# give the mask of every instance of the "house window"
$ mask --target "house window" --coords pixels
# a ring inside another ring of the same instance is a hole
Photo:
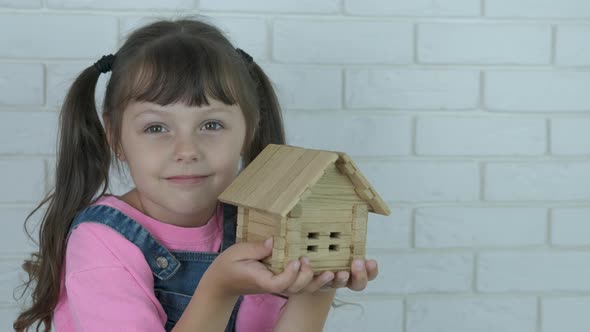
[[[308,233],[308,239],[319,239],[319,233],[317,232],[310,232],[312,233]]]
[[[330,252],[334,252],[339,251],[339,245],[333,244],[331,245],[329,245],[329,250]]]
[[[318,250],[318,246],[316,245],[309,245],[311,246],[307,246],[307,251],[310,252],[317,252]]]
[[[330,238],[333,239],[339,239],[340,237],[340,232],[330,232]]]

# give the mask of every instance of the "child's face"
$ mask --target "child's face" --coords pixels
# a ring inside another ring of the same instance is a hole
[[[121,157],[128,165],[142,203],[151,216],[164,222],[188,226],[186,223],[198,216],[212,212],[217,203],[217,198],[226,187],[235,179],[246,133],[246,123],[240,107],[236,105],[226,105],[219,101],[209,98],[210,105],[194,106],[190,107],[182,103],[165,106],[144,102],[132,102],[124,112],[121,136]],[[181,176],[194,176],[181,180]]]

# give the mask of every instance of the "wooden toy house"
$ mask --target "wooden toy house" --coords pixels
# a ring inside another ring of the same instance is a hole
[[[271,271],[277,273],[282,272],[289,261],[304,255],[308,256],[314,272],[319,273],[326,270],[335,271],[349,271],[354,257],[364,257],[367,228],[368,211],[389,216],[389,208],[371,186],[349,157],[343,153],[306,149],[292,146],[269,144],[240,174],[234,181],[219,197],[220,201],[238,206],[236,242],[260,241],[272,236],[274,240],[272,255],[263,261]]]

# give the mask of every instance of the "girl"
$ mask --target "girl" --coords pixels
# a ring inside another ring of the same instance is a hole
[[[20,314],[14,324],[15,331],[23,331],[43,323],[47,331],[53,323],[58,331],[249,331],[313,331],[322,329],[336,288],[346,286],[359,291],[378,274],[376,261],[354,261],[352,274],[326,272],[314,277],[306,257],[290,262],[284,273],[274,275],[258,261],[271,254],[272,242],[235,244],[235,208],[218,203],[217,197],[235,178],[241,165],[247,166],[268,143],[285,144],[280,108],[268,78],[248,54],[232,46],[219,30],[205,23],[189,20],[154,22],[134,32],[115,55],[106,56],[82,72],[72,85],[62,108],[55,188],[33,213],[47,202],[39,237],[40,251],[23,265],[29,276],[27,287],[32,286],[32,306]],[[107,194],[112,153],[117,163],[126,163],[136,188],[119,197]],[[104,99],[103,127],[97,115],[94,98],[95,88],[99,74],[112,71]]]

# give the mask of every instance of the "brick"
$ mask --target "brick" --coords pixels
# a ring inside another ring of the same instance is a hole
[[[23,262],[21,259],[5,259],[0,260],[0,279],[2,282],[3,287],[0,287],[0,305],[5,306],[14,306],[15,302],[13,299],[13,291],[22,283],[20,279],[25,280],[26,274],[27,273],[22,270],[21,266]],[[15,295],[20,295],[20,291],[19,293],[15,293]]]
[[[17,316],[20,312],[19,308],[14,305],[16,304],[12,304],[10,305],[4,306],[0,306],[0,329],[4,331],[10,331],[14,330],[12,325]]]
[[[407,332],[428,332],[432,331],[443,332],[467,331],[490,332],[500,331],[507,332],[536,332],[537,306],[536,299],[530,298],[491,299],[481,298],[441,298],[439,299],[429,299],[409,300],[407,308]]]
[[[587,235],[590,230],[590,208],[557,208],[552,210],[551,237],[551,244],[562,246],[585,246],[590,245],[590,239]]]
[[[42,65],[38,64],[2,63],[0,63],[0,105],[42,105],[44,102],[44,70]]]
[[[0,133],[0,154],[54,154],[57,141],[57,137],[58,117],[56,113],[50,112],[0,112],[0,118],[4,128]]]
[[[546,251],[530,252],[512,252],[481,253],[479,257],[477,268],[477,290],[484,292],[537,292],[586,291],[590,290],[590,285],[587,280],[590,276],[590,252],[569,251],[551,252]]]
[[[590,162],[564,161],[553,161],[549,162],[494,163],[487,164],[485,175],[485,199],[493,201],[518,201],[522,200],[533,201],[565,201],[586,200],[590,199],[590,175],[589,170]]]
[[[490,1],[485,1],[485,12],[486,16],[495,17],[534,18],[585,18],[590,17],[590,3],[584,0],[494,0]]]
[[[240,18],[216,16],[214,17],[209,17],[204,21],[212,24],[220,29],[226,35],[236,48],[241,48],[249,54],[256,60],[264,60],[268,59],[269,48],[267,39],[268,31],[266,20],[259,18]],[[120,39],[125,40],[131,32],[143,26],[159,20],[159,17],[147,17],[129,16],[120,18]]]
[[[547,25],[520,25],[498,24],[475,24],[471,23],[461,24],[420,24],[418,32],[418,61],[425,63],[474,64],[549,64],[551,55],[551,27]]]
[[[0,187],[0,203],[37,203],[45,195],[44,170],[43,160],[39,159],[18,159],[14,160],[4,159],[0,159],[0,169],[3,169],[0,173],[0,183],[3,183]]]
[[[390,216],[385,216],[369,213],[369,219],[368,223],[366,247],[369,249],[396,249],[409,248],[411,245],[410,241],[411,223],[412,212],[410,208],[392,207],[392,204],[388,204],[391,210]]]
[[[481,155],[485,156],[494,155],[541,155],[546,153],[546,124],[544,118],[506,117],[471,117],[429,116],[418,118],[416,129],[416,152],[420,155]]]
[[[487,247],[523,246],[544,245],[546,237],[547,213],[545,209],[535,208],[494,208],[443,207],[439,208],[421,208],[416,210],[415,219],[415,247],[426,248]]]
[[[47,105],[53,108],[60,109],[63,103],[68,91],[75,80],[80,73],[87,68],[93,65],[94,61],[81,62],[77,61],[75,62],[47,64]],[[102,105],[106,88],[107,81],[110,75],[99,75],[95,92],[96,106],[98,111],[102,112]]]
[[[338,13],[340,9],[340,1],[336,0],[303,1],[291,0],[255,0],[246,2],[238,0],[227,0],[223,1],[213,0],[199,0],[199,7],[201,11],[228,11],[233,13],[237,11],[252,12],[270,12],[299,13],[316,13],[331,14]]]
[[[439,201],[474,201],[479,199],[479,169],[477,163],[469,162],[427,161],[371,162],[366,162],[358,161],[357,165],[384,200],[398,202]]]
[[[473,268],[473,258],[470,254],[448,253],[438,253],[434,254],[426,253],[396,253],[395,256],[386,254],[368,255],[378,261],[380,276],[388,277],[379,277],[369,283],[363,293],[370,295],[375,294],[383,295],[390,294],[438,293],[443,292],[460,292],[467,291],[471,288]],[[353,294],[352,291],[344,290],[342,294]]]
[[[485,106],[491,110],[506,111],[549,111],[553,112],[570,111],[590,111],[590,94],[587,93],[590,82],[590,71],[494,71],[485,74]]]
[[[590,140],[590,131],[587,130],[590,126],[590,118],[574,117],[569,117],[567,118],[555,118],[551,120],[551,153],[557,155],[571,155],[590,154],[590,146],[588,143]]]
[[[236,48],[241,48],[256,60],[267,60],[269,57],[269,42],[267,36],[269,35],[267,21],[263,18],[255,18],[257,19],[245,18],[213,17],[212,23],[221,29],[230,39]]]
[[[479,73],[475,71],[459,70],[455,71],[445,70],[372,69],[351,69],[346,72],[345,80],[346,92],[346,106],[352,108],[381,108],[404,109],[434,109],[439,110],[454,109],[458,110],[479,108]]]
[[[590,45],[586,42],[586,38],[590,32],[590,26],[586,25],[580,25],[578,26],[558,26],[557,32],[556,43],[555,60],[556,64],[564,66],[582,66],[590,64]]]
[[[358,15],[393,16],[480,16],[480,4],[479,0],[417,0],[410,1],[398,0],[345,0],[344,4],[346,13]]]
[[[541,315],[542,319],[541,323],[543,328],[543,332],[562,332],[566,326],[568,332],[584,332],[590,330],[590,316],[587,314],[590,309],[590,298],[583,296],[577,298],[570,297],[546,298],[542,299],[542,313]]]
[[[126,193],[135,187],[135,186],[128,170],[127,172],[122,174],[118,173],[114,168],[111,168],[110,175],[109,192],[115,195],[122,195]]]
[[[42,58],[88,58],[97,59],[104,54],[115,51],[117,39],[117,21],[115,17],[82,15],[37,15],[5,14],[0,16],[0,30],[5,31],[0,37],[0,57]]]
[[[194,1],[190,0],[171,0],[167,1],[149,0],[127,0],[123,1],[111,0],[88,0],[84,1],[74,0],[47,0],[47,4],[48,8],[55,9],[110,9],[114,10],[121,9],[150,10],[179,10],[183,9],[188,10],[193,9]]]
[[[413,51],[412,28],[411,24],[373,21],[340,20],[336,21],[316,20],[276,20],[273,26],[273,58],[279,62],[304,63],[328,63],[393,64],[411,62]]]
[[[347,112],[314,112],[290,111],[285,113],[285,125],[288,140],[290,144],[325,150],[341,151],[353,156],[381,156],[404,155],[409,154],[412,142],[412,125],[411,118],[403,116],[375,116],[355,114],[347,114]]]
[[[342,74],[340,69],[326,68],[316,67],[312,68],[308,67],[287,67],[272,65],[264,65],[263,69],[272,82],[279,99],[282,109],[320,109],[325,110],[342,108]]]
[[[126,193],[134,187],[135,187],[129,171],[124,164],[124,168],[121,174],[113,165],[109,172],[109,192],[115,195],[122,195]],[[55,158],[50,158],[47,163],[47,167],[49,176],[48,180],[47,180],[49,188],[53,187],[55,182],[55,168],[56,162]]]
[[[27,236],[23,227],[26,217],[34,209],[33,205],[25,207],[0,207],[0,215],[2,215],[2,219],[0,222],[0,228],[3,230],[0,233],[0,255],[6,255],[27,257],[32,252],[37,250],[37,245]],[[38,238],[38,228],[35,226],[38,225],[44,211],[41,210],[32,216],[28,223],[28,229],[30,233],[37,241]]]
[[[324,330],[328,332],[368,331],[377,326],[383,327],[387,326],[387,331],[396,332],[403,332],[403,304],[401,300],[397,299],[360,299],[356,297],[340,299],[337,294],[337,299],[334,303],[338,304],[340,300],[348,303],[346,304],[332,308],[329,313]]]
[[[0,7],[7,8],[28,8],[26,9],[41,8],[42,6],[42,1],[40,0],[0,0]]]

